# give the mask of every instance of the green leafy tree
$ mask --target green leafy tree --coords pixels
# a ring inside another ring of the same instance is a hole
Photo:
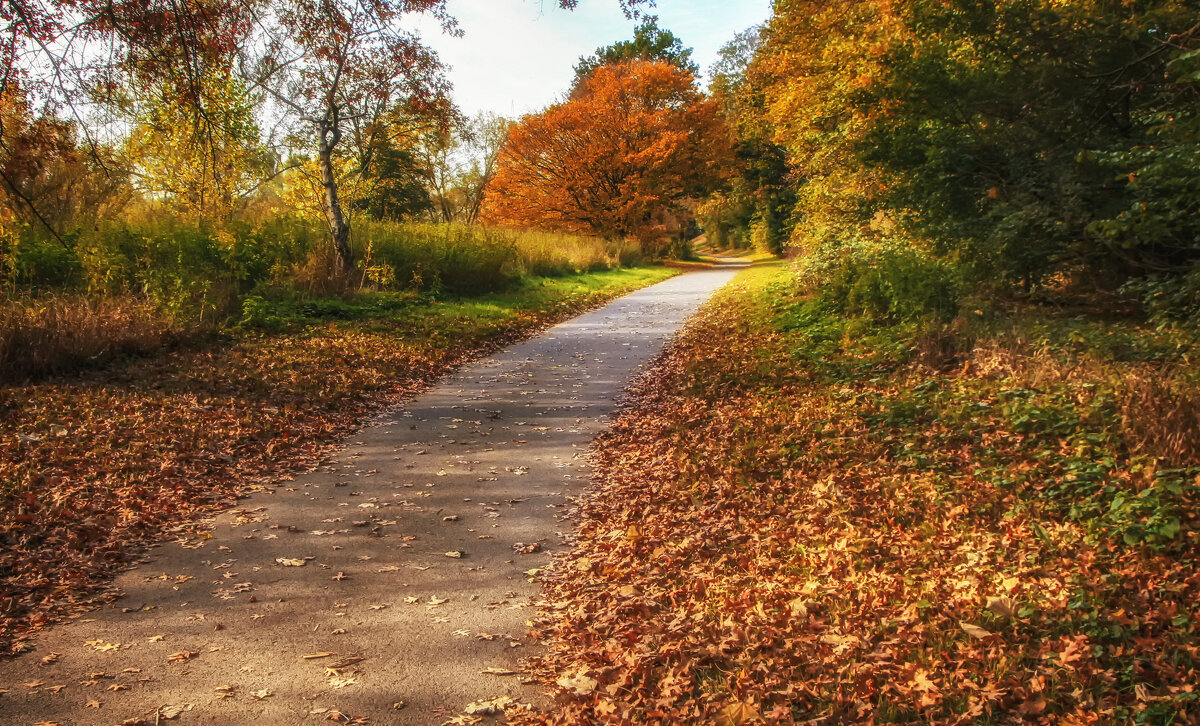
[[[1168,216],[1151,210],[1178,207],[1177,221],[1188,220],[1187,119],[1199,100],[1196,86],[1173,78],[1170,63],[1184,63],[1199,41],[1194,10],[1171,0],[1119,4],[1100,2],[917,0],[889,3],[780,1],[749,74],[765,95],[765,115],[804,185],[798,188],[799,209],[806,223],[793,231],[792,241],[810,249],[850,238],[901,239],[959,263],[974,280],[1019,283],[1028,289],[1061,274],[1086,275],[1096,282],[1117,281],[1155,269],[1181,269],[1200,254],[1189,226],[1170,226],[1170,233],[1129,234],[1120,220],[1133,221],[1145,203],[1146,221],[1163,222]],[[1137,168],[1154,169],[1138,179]],[[1150,193],[1163,202],[1138,198]]]
[[[143,91],[137,105],[137,123],[129,137],[126,149],[138,187],[154,197],[163,199],[177,212],[187,217],[221,222],[228,219],[243,196],[253,190],[267,173],[260,131],[254,115],[255,103],[238,79],[228,72],[222,75],[214,74],[204,79],[199,88],[202,104],[198,109],[177,83],[163,82]]]
[[[699,74],[699,67],[692,59],[692,49],[685,47],[680,39],[667,29],[659,28],[657,16],[646,16],[641,24],[636,27],[633,38],[598,48],[593,56],[581,57],[575,68],[574,89],[578,89],[583,81],[587,78],[600,66],[637,60],[646,61],[662,61],[675,66],[695,76]]]
[[[710,69],[710,93],[719,105],[727,125],[735,133],[735,176],[721,192],[708,198],[697,212],[710,242],[718,246],[746,247],[753,244],[764,251],[781,252],[786,242],[795,198],[794,184],[784,149],[772,140],[772,126],[763,113],[763,93],[749,81],[748,70],[761,43],[762,26],[754,26],[738,34],[719,51],[718,59]]]

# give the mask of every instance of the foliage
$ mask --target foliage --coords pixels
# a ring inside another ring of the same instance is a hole
[[[575,68],[575,79],[571,88],[578,90],[586,79],[599,67],[605,65],[615,65],[631,61],[659,61],[673,65],[693,76],[698,75],[700,69],[692,59],[692,49],[684,46],[681,40],[670,31],[658,28],[658,16],[646,16],[635,29],[632,40],[620,41],[597,49],[593,56],[581,57]]]
[[[41,377],[107,361],[116,356],[152,353],[177,338],[182,331],[164,318],[156,307],[134,298],[103,298],[54,297],[0,304],[0,380],[19,380],[32,376]]]
[[[182,332],[216,328],[228,323],[276,330],[284,324],[264,304],[271,291],[301,289],[309,296],[346,291],[346,287],[327,287],[327,246],[322,224],[303,219],[274,218],[257,226],[233,221],[220,226],[174,219],[160,210],[150,210],[145,221],[104,222],[59,241],[27,232],[16,241],[10,310],[17,311],[0,321],[0,335],[32,347],[23,363],[14,359],[15,346],[0,364],[0,379],[62,370],[129,350],[145,350],[174,339]],[[610,269],[640,262],[640,250],[632,245],[572,235],[469,226],[363,221],[356,225],[350,243],[364,270],[357,287],[401,293],[411,291],[473,296],[512,288],[531,276],[557,276]],[[111,325],[101,321],[103,310],[113,310]]]
[[[817,249],[849,229],[868,236],[880,214],[895,228],[887,233],[957,262],[975,280],[1034,287],[1063,273],[1089,272],[1095,281],[1186,269],[1197,256],[1194,158],[1197,89],[1192,77],[1197,31],[1193,12],[1173,0],[1121,5],[1017,0],[983,3],[912,0],[895,3],[819,3],[785,0],[778,7],[748,74],[750,86],[763,96],[765,116],[805,185],[799,189],[799,213],[805,221],[793,229],[793,245]]]
[[[26,94],[19,88],[12,87],[0,99],[0,214],[6,221],[9,232],[15,234],[17,227],[36,227],[44,234],[62,237],[82,220],[106,217],[123,207],[129,196],[127,162],[108,148],[94,147],[89,154],[78,147],[78,126],[49,114],[35,115]]]
[[[207,75],[198,86],[204,113],[199,114],[172,84],[162,84],[151,90],[151,99],[140,104],[139,122],[128,138],[126,155],[134,169],[138,186],[150,195],[164,198],[180,215],[220,222],[230,218],[242,197],[254,189],[265,174],[260,130],[254,116],[254,103],[243,84],[228,70],[223,74]]]
[[[583,498],[576,546],[549,570],[538,634],[548,639],[549,653],[534,660],[533,671],[559,692],[554,710],[521,720],[551,723],[1092,723],[1189,723],[1197,719],[1197,547],[1200,543],[1200,446],[1172,459],[1155,459],[1120,421],[1134,411],[1148,421],[1173,415],[1170,396],[1159,396],[1151,410],[1127,379],[1163,374],[1195,354],[1196,340],[1065,315],[981,321],[961,365],[936,369],[923,364],[909,328],[864,326],[797,295],[787,272],[758,269],[705,310],[655,372],[637,384],[634,402],[597,446],[598,488]],[[1194,372],[1171,376],[1173,391],[1198,395]]]
[[[336,272],[347,275],[354,263],[349,242],[350,229],[341,200],[340,178],[335,157],[349,125],[376,126],[387,125],[386,113],[401,101],[412,107],[442,104],[448,88],[439,59],[413,32],[400,29],[399,22],[407,13],[427,13],[440,20],[446,30],[455,33],[455,21],[446,11],[445,0],[375,0],[366,3],[349,0],[298,0],[280,5],[270,16],[275,22],[253,64],[256,83],[302,124],[305,138],[315,147],[322,201],[321,206],[330,228]]]
[[[814,293],[816,298],[831,308],[854,315],[863,316],[880,323],[893,323],[917,319],[952,319],[958,311],[961,292],[958,271],[946,262],[895,241],[853,240],[823,248],[800,260],[797,278],[798,283]]]
[[[735,139],[735,173],[722,190],[708,198],[697,210],[697,216],[710,241],[718,247],[753,247],[762,252],[781,253],[785,246],[795,199],[795,185],[784,149],[772,141],[771,125],[764,116],[762,91],[749,82],[748,72],[762,41],[763,26],[755,26],[738,34],[720,50],[718,59],[711,69],[710,91]]]
[[[485,218],[500,224],[585,232],[612,239],[632,236],[648,246],[685,227],[683,201],[700,194],[719,177],[728,154],[727,140],[712,103],[699,96],[690,73],[662,62],[633,61],[599,68],[584,82],[574,97],[539,114],[526,116],[511,128],[485,202]]]

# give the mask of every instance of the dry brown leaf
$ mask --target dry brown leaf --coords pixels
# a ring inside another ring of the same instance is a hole
[[[463,713],[470,716],[501,715],[506,708],[515,704],[515,700],[507,696],[502,696],[494,699],[485,699],[476,701],[469,704],[465,707]]]
[[[556,684],[565,689],[571,691],[575,694],[581,696],[589,695],[594,692],[598,685],[598,681],[586,675],[585,671],[580,671],[573,675],[560,677],[556,680]]]
[[[993,633],[983,628],[964,621],[960,621],[960,626],[962,630],[972,637],[979,639],[985,639],[993,635]]]
[[[1017,609],[1016,602],[1011,598],[1007,596],[987,597],[985,608],[998,616],[1011,618],[1015,616]]]
[[[193,709],[193,704],[182,704],[180,705],[165,705],[161,707],[158,712],[159,717],[166,720],[173,720],[178,718],[182,713]]]
[[[753,721],[762,721],[762,716],[756,707],[752,702],[728,704],[718,713],[716,721],[717,726],[742,726]]]

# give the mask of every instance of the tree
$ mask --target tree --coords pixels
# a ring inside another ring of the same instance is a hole
[[[586,232],[610,238],[634,237],[650,245],[682,227],[688,214],[686,201],[702,196],[722,175],[729,156],[727,132],[720,123],[715,104],[698,93],[691,73],[665,62],[632,61],[598,67],[582,84],[575,97],[513,124],[499,157],[496,174],[486,193],[484,217],[499,223]]]
[[[244,195],[255,188],[265,175],[264,154],[259,127],[254,117],[254,102],[245,92],[243,84],[226,70],[225,74],[214,74],[204,79],[200,89],[203,113],[197,113],[189,95],[179,99],[174,84],[160,83],[146,89],[136,112],[137,124],[128,138],[126,150],[141,188],[163,198],[178,212],[191,218],[223,221],[231,215],[236,204]]]
[[[1066,274],[1108,284],[1151,272],[1182,272],[1199,260],[1195,130],[1189,130],[1200,95],[1200,86],[1186,81],[1188,59],[1200,44],[1194,8],[1171,0],[1125,3],[1018,0],[978,3],[961,0],[906,0],[894,3],[781,0],[749,75],[766,97],[765,115],[805,185],[798,192],[805,221],[792,240],[809,249],[866,240],[900,243],[955,262],[958,271],[974,281],[1033,287]]]
[[[274,12],[262,54],[252,65],[262,88],[301,122],[304,136],[315,146],[323,196],[322,204],[335,254],[335,274],[345,274],[353,267],[353,255],[349,243],[350,228],[340,195],[336,156],[349,124],[371,125],[381,122],[384,115],[400,98],[415,106],[436,103],[449,91],[442,66],[435,53],[423,45],[415,34],[398,27],[404,15],[411,13],[429,13],[441,20],[446,31],[456,32],[453,19],[445,10],[445,0],[289,0]]]
[[[131,96],[138,97],[149,88],[164,92],[172,105],[186,109],[188,122],[177,129],[175,141],[199,149],[210,149],[212,125],[203,122],[208,110],[202,83],[229,68],[229,60],[247,36],[254,0],[11,0],[0,4],[0,19],[6,23],[0,38],[0,94],[7,99],[21,97],[41,123],[68,123],[77,146],[72,158],[62,157],[64,179],[71,178],[74,202],[94,196],[83,192],[84,187],[99,190],[124,184],[128,167],[113,158],[112,146],[95,138],[85,106],[99,103],[113,109],[126,109]],[[62,206],[52,194],[35,204],[25,203],[26,211],[55,236],[59,233],[49,221],[54,211],[41,205]],[[0,184],[13,196],[23,195],[19,180],[0,170]],[[110,183],[96,178],[95,173],[108,174]],[[194,161],[203,165],[207,156],[197,155]],[[3,153],[17,151],[4,146]]]
[[[482,207],[484,192],[494,175],[498,156],[511,123],[508,119],[486,112],[482,112],[475,117],[444,133],[424,135],[418,153],[424,163],[423,172],[437,215],[437,221],[473,224],[478,220]]]
[[[680,39],[669,30],[658,28],[658,16],[647,16],[635,30],[633,39],[614,43],[597,49],[594,55],[581,58],[575,68],[574,89],[578,89],[584,80],[601,66],[636,60],[665,62],[676,66],[694,76],[699,74],[699,68],[692,59],[692,49],[684,47]]]
[[[719,246],[747,247],[753,240],[764,251],[780,253],[786,242],[792,209],[795,201],[795,184],[784,150],[773,141],[773,126],[764,114],[764,94],[748,77],[750,66],[761,44],[763,26],[754,26],[738,34],[719,51],[718,59],[711,68],[710,92],[735,137],[736,177],[721,191],[707,199],[697,212],[710,242]]]

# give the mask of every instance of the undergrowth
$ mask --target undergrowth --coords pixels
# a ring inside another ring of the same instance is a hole
[[[41,239],[30,230],[0,255],[0,383],[55,374],[104,362],[123,355],[149,353],[171,343],[233,326],[278,331],[308,316],[305,310],[353,309],[369,297],[374,307],[420,298],[476,296],[514,289],[528,280],[615,269],[641,263],[641,251],[636,245],[573,235],[461,225],[378,222],[364,219],[355,224],[351,241],[358,267],[350,276],[332,275],[333,260],[325,229],[310,220],[279,218],[255,225],[231,223],[225,227],[188,223],[169,217],[131,222],[109,222],[54,240]]]
[[[596,449],[599,487],[582,505],[578,547],[548,574],[544,615],[537,625],[551,649],[531,667],[551,684],[562,679],[556,709],[523,718],[554,723],[1166,723],[1200,723],[1198,676],[1200,446],[1195,435],[1197,342],[1188,332],[1030,307],[1011,313],[965,310],[956,321],[870,321],[807,296],[784,270],[758,268],[711,306],[635,391],[634,403]]]

